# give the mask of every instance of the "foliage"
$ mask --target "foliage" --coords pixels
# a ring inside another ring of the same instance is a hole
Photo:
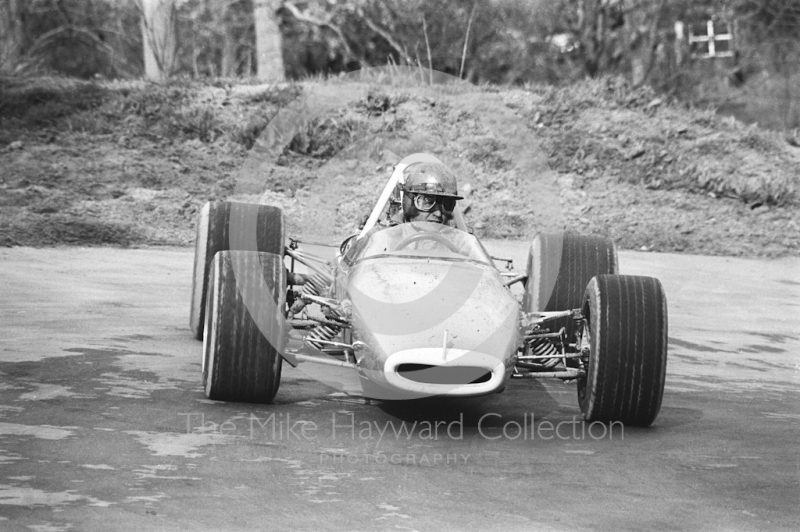
[[[288,76],[296,78],[321,73],[333,73],[392,62],[427,66],[454,75],[462,73],[473,81],[516,82],[533,78],[554,80],[564,61],[547,43],[536,14],[536,7],[547,3],[522,0],[439,0],[432,2],[417,0],[351,0],[344,2],[309,0],[283,3],[279,11]],[[20,44],[28,61],[39,59],[42,67],[53,72],[86,78],[97,75],[110,78],[140,76],[143,66],[141,55],[142,40],[136,3],[110,0],[34,0],[24,4],[24,42]],[[255,40],[252,14],[254,0],[185,0],[177,3],[179,44],[177,73],[211,77],[249,76],[255,72]]]
[[[130,27],[138,28],[138,13],[132,3],[107,0],[63,0],[56,2],[49,0],[33,0],[21,3],[22,12],[17,23],[22,26],[21,36],[22,42],[17,44],[22,53],[18,61],[37,65],[40,70],[62,73],[84,78],[96,75],[111,77],[136,75],[141,69],[141,40],[138,31],[131,32]]]
[[[637,85],[645,83],[693,102],[735,110],[739,116],[787,129],[800,128],[800,0],[273,0],[279,16],[287,78],[300,79],[389,64],[428,67],[478,83],[515,83],[538,82],[568,84],[587,76],[625,75]],[[6,18],[0,26],[0,58],[4,58],[0,75],[57,74],[86,78],[134,78],[143,75],[142,43],[137,2],[114,0],[0,0],[0,19],[15,5],[23,12],[16,19]],[[196,78],[231,79],[252,76],[256,71],[254,0],[177,0],[179,44],[176,75]],[[687,47],[676,40],[674,21],[703,21],[714,18],[735,21],[736,57],[711,61],[692,58]],[[179,117],[180,129],[205,131],[211,124],[201,113]],[[244,123],[239,129],[244,138],[252,137]]]
[[[716,0],[694,4],[687,12],[708,18],[713,15],[730,23],[735,35],[735,57],[722,61],[694,60],[677,76],[673,76],[671,87],[688,100],[709,105],[749,123],[756,123],[777,129],[791,130],[800,126],[800,37],[800,0]]]
[[[796,71],[800,61],[800,9],[800,0],[736,0],[730,7],[731,16],[737,20],[737,34],[744,57],[743,61],[758,62],[766,62],[777,72]]]
[[[106,92],[94,83],[68,79],[44,77],[30,80],[16,80],[12,78],[0,79],[0,121],[12,121],[30,127],[46,126],[76,113],[100,106],[104,101]]]

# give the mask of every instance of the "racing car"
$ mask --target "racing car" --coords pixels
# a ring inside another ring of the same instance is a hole
[[[197,225],[190,323],[194,336],[203,341],[202,376],[206,397],[220,401],[271,403],[279,389],[283,361],[295,366],[312,363],[347,368],[357,374],[364,396],[390,401],[432,396],[478,396],[502,392],[510,379],[558,379],[577,382],[578,404],[585,420],[649,427],[658,415],[664,390],[667,356],[667,303],[661,283],[653,277],[619,275],[616,248],[608,239],[565,232],[539,233],[531,243],[524,272],[504,271],[467,226],[456,208],[453,226],[415,221],[380,229],[381,217],[386,217],[397,182],[390,179],[361,231],[336,244],[333,262],[303,249],[308,242],[286,235],[283,212],[275,206],[230,202],[211,202],[202,208]],[[515,282],[523,285],[521,298],[511,292]]]

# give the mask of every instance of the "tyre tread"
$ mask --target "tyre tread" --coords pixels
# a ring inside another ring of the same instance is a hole
[[[660,410],[665,380],[667,356],[667,316],[666,299],[660,282],[655,278],[636,276],[602,275],[592,280],[587,287],[585,296],[592,344],[587,378],[579,384],[579,399],[587,421],[619,421],[631,425],[650,426]]]
[[[262,332],[259,323],[270,326],[269,337],[285,339],[285,322],[274,316],[266,316],[263,304],[248,308],[244,294],[256,294],[266,290],[276,303],[278,309],[285,306],[286,276],[282,257],[276,254],[238,251],[224,251],[216,254],[212,262],[211,295],[208,300],[208,323],[215,319],[215,336],[213,341],[207,338],[204,344],[204,358],[213,360],[204,374],[204,383],[209,399],[228,401],[266,403],[271,402],[277,391],[280,381],[283,344],[272,345]],[[216,303],[219,311],[214,315],[212,306]],[[237,274],[234,270],[233,260],[240,261],[236,268]]]

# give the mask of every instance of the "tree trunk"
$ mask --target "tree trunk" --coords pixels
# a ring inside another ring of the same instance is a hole
[[[223,77],[236,77],[237,73],[237,52],[238,36],[234,30],[230,17],[224,15],[222,19],[223,38],[221,73]]]
[[[626,3],[625,16],[625,38],[630,71],[630,81],[635,87],[644,81],[648,66],[649,52],[649,42],[647,28],[647,23],[648,15],[647,10],[641,2],[635,2],[630,0]]]
[[[235,77],[237,74],[237,66],[238,60],[237,56],[238,40],[234,25],[234,16],[232,4],[231,0],[217,1],[211,2],[211,14],[214,33],[221,37],[221,62],[219,72],[222,77]]]
[[[637,1],[627,0],[625,14],[626,53],[630,64],[630,80],[633,85],[637,86],[645,82],[654,66],[656,48],[658,44],[658,29],[660,20],[663,15],[665,0]]]
[[[177,18],[174,0],[141,0],[142,17],[141,22],[144,53],[145,75],[147,79],[161,81],[166,79],[173,73],[177,55]]]
[[[22,18],[21,6],[19,0],[0,0],[0,71],[13,71],[18,65],[22,52],[24,36]]]
[[[257,73],[258,77],[271,82],[277,82],[284,81],[285,77],[282,53],[282,37],[279,30],[279,21],[276,12],[280,4],[280,0],[254,0],[254,11],[257,58]]]
[[[603,0],[580,0],[578,4],[578,21],[577,25],[581,48],[584,72],[592,78],[600,73],[604,48],[604,43],[602,11]]]

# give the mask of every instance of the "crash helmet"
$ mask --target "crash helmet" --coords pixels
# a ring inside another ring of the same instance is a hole
[[[456,175],[441,163],[420,162],[410,165],[405,172],[405,183],[401,186],[404,193],[402,205],[405,219],[415,221],[432,221],[445,224],[451,218],[457,200],[464,199],[458,195]]]
[[[403,191],[407,193],[416,193],[452,197],[456,199],[464,199],[457,193],[457,180],[455,174],[449,169],[442,164],[427,162],[421,162],[410,165],[405,171],[406,177],[403,187]]]

